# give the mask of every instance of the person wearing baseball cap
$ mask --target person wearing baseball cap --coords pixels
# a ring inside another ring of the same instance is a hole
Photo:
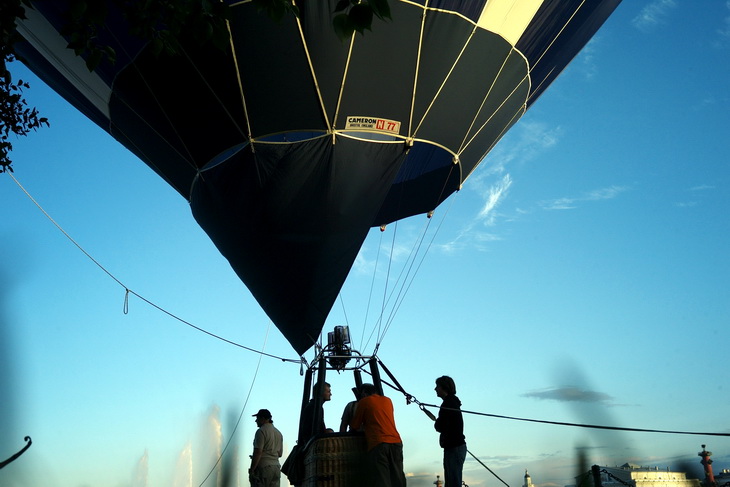
[[[271,412],[267,409],[261,409],[253,416],[258,427],[255,434],[253,444],[254,448],[249,471],[249,479],[252,487],[279,487],[281,474],[279,460],[283,452],[283,437],[280,431],[274,427]]]

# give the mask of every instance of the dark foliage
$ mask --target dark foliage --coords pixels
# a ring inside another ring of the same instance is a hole
[[[7,65],[15,60],[14,43],[19,39],[15,26],[16,19],[25,17],[25,7],[29,4],[29,0],[5,0],[0,8],[0,153],[0,173],[12,170],[9,154],[12,150],[11,135],[24,136],[44,125],[48,125],[48,119],[39,116],[37,109],[28,107],[23,95],[23,88],[29,88],[28,83],[21,80],[14,82]]]
[[[174,55],[180,52],[180,39],[190,39],[198,44],[211,43],[224,51],[230,46],[228,25],[229,8],[227,3],[216,0],[113,0],[113,6],[119,9],[129,25],[130,33],[151,43],[154,52],[160,55]],[[21,80],[14,82],[7,66],[16,59],[14,45],[19,39],[15,23],[17,19],[25,19],[26,8],[32,8],[29,0],[4,0],[0,5],[0,27],[2,31],[0,42],[0,173],[12,170],[10,155],[12,148],[10,136],[24,136],[50,122],[40,115],[36,108],[29,107],[23,96],[23,90],[30,88],[29,84]],[[67,13],[66,23],[61,32],[68,41],[67,47],[84,58],[87,67],[91,72],[103,62],[115,63],[116,53],[113,48],[100,42],[99,30],[103,29],[109,13],[107,2],[95,0],[73,0]],[[371,28],[373,16],[382,20],[391,19],[388,0],[342,0],[337,4],[333,21],[334,30],[343,41],[356,32],[363,33]],[[299,10],[293,0],[254,0],[257,9],[277,21],[290,14],[299,17]]]

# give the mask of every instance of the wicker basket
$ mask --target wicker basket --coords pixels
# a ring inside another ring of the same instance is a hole
[[[364,481],[366,454],[366,442],[364,436],[351,434],[336,434],[322,437],[314,440],[308,445],[304,459],[305,476],[302,487],[357,487],[366,485]]]

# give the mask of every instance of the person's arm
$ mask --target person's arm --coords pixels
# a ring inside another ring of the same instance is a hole
[[[453,427],[456,411],[447,408],[453,408],[454,406],[453,402],[449,400],[450,395],[449,397],[445,398],[442,404],[437,418],[434,424],[435,430],[439,432],[443,432],[447,431]]]
[[[263,453],[263,450],[259,448],[254,448],[251,462],[251,466],[249,470],[249,473],[253,473],[257,468]]]
[[[349,402],[346,406],[343,412],[340,425],[339,432],[342,433],[348,432],[347,431],[349,424],[353,418],[353,413],[355,408],[356,402]]]
[[[352,419],[350,423],[350,426],[353,431],[358,431],[363,424],[363,413],[365,408],[361,406],[364,399],[360,399],[356,404],[354,414]]]

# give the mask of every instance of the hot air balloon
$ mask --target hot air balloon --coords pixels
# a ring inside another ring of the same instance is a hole
[[[343,43],[331,27],[336,0],[298,0],[299,16],[290,15],[278,21],[258,12],[253,1],[230,1],[230,47],[225,50],[183,41],[180,56],[157,56],[153,44],[133,36],[114,3],[109,1],[109,16],[98,36],[118,53],[115,63],[102,63],[91,73],[60,34],[70,1],[37,2],[17,28],[25,40],[16,47],[26,64],[45,82],[142,160],[189,202],[195,218],[296,352],[303,355],[318,339],[322,326],[370,228],[433,210],[460,187],[509,128],[514,125],[602,25],[621,0],[390,0],[392,21],[376,23],[365,35],[355,34]]]

